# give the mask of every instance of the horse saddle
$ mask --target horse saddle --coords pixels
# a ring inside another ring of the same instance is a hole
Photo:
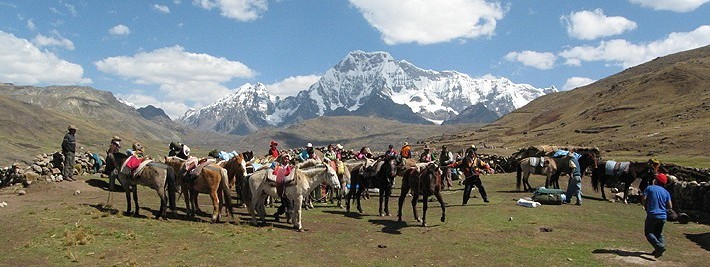
[[[607,175],[612,175],[617,176],[621,174],[622,173],[627,173],[629,169],[630,163],[631,162],[623,162],[607,161],[605,166],[605,170]]]
[[[204,167],[212,163],[216,163],[216,159],[202,159],[195,165],[189,165],[191,166],[186,165],[186,171],[189,175],[194,176],[199,176]]]
[[[360,168],[360,175],[364,176],[365,177],[371,177],[375,175],[384,162],[382,161],[375,161],[371,159],[366,159],[366,161],[364,165]]]
[[[535,167],[544,167],[545,165],[545,158],[543,157],[530,157],[529,160],[530,166]]]
[[[283,193],[284,187],[291,184],[295,181],[294,176],[295,172],[291,166],[286,167],[280,166],[276,166],[273,172],[267,172],[267,180],[270,184],[275,186],[277,190],[277,194],[280,196],[284,196]]]
[[[147,159],[141,159],[135,156],[132,156],[125,160],[121,168],[120,172],[133,178],[134,178],[139,174],[140,174],[144,167],[148,165],[149,163],[153,162],[153,160]]]

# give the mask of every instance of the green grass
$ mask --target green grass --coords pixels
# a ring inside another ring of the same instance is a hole
[[[6,249],[0,256],[0,265],[24,266],[33,265],[131,266],[136,265],[186,266],[205,265],[248,265],[267,266],[290,265],[302,266],[323,265],[332,266],[353,265],[362,266],[441,265],[528,266],[535,265],[600,266],[634,264],[621,260],[613,251],[618,249],[627,254],[653,250],[643,236],[644,212],[639,205],[626,205],[591,199],[585,199],[582,207],[570,205],[527,208],[516,206],[513,200],[530,194],[507,191],[514,189],[514,178],[510,173],[483,177],[492,202],[484,205],[480,198],[469,200],[469,206],[460,206],[462,190],[446,191],[444,197],[448,205],[446,223],[439,222],[440,210],[435,202],[430,203],[427,229],[414,222],[409,198],[403,207],[405,223],[396,223],[396,217],[376,217],[377,197],[363,201],[365,215],[346,215],[343,210],[329,204],[319,204],[316,209],[303,212],[304,227],[309,230],[301,234],[292,230],[285,223],[272,223],[263,227],[254,227],[241,220],[239,224],[211,223],[177,218],[166,221],[113,215],[96,208],[106,197],[106,191],[83,192],[81,197],[72,197],[69,192],[67,199],[38,201],[17,212],[0,217],[0,223],[5,226],[0,235]],[[626,256],[649,265],[666,264],[698,266],[710,259],[708,252],[686,238],[684,234],[701,234],[710,232],[710,226],[691,223],[687,225],[668,223],[665,230],[669,250],[658,263],[650,255]],[[149,211],[157,209],[159,205],[155,193],[142,187],[140,193],[143,214],[152,217]],[[125,207],[123,193],[113,193],[113,206],[122,211]],[[208,198],[201,194],[202,209],[209,212]],[[396,216],[397,199],[391,198],[390,212]],[[592,197],[599,197],[586,186],[583,192]],[[246,219],[245,210],[240,208],[238,218]],[[533,184],[542,182],[542,177],[531,177]],[[553,232],[540,232],[540,227],[551,228]]]

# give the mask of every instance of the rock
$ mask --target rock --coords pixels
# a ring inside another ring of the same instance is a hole
[[[509,217],[509,221],[512,221],[513,219],[513,217]]]
[[[4,202],[0,202],[0,207],[6,207],[9,205],[7,203],[3,201]]]
[[[42,171],[41,174],[44,175],[50,174],[51,170],[50,169],[46,167],[42,167]]]
[[[32,172],[27,172],[29,173],[24,174],[25,180],[30,181],[35,181],[40,179],[40,174]]]
[[[75,190],[77,191],[74,191],[73,195],[77,196],[81,194],[81,191],[79,190]]]
[[[21,195],[26,195],[27,194],[25,190],[20,190],[16,192],[19,194],[17,195],[23,196]]]
[[[32,171],[34,171],[36,173],[42,173],[42,167],[41,167],[38,165],[33,164],[32,167]]]

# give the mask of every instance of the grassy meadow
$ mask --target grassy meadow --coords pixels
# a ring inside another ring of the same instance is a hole
[[[35,184],[28,188],[26,196],[17,196],[12,187],[0,191],[0,201],[5,201],[10,205],[0,210],[0,239],[5,249],[0,255],[0,266],[27,266],[31,265],[76,266],[202,266],[206,265],[295,266],[443,266],[458,265],[509,266],[610,266],[701,266],[710,259],[710,226],[692,223],[686,225],[666,223],[665,233],[668,250],[659,260],[648,254],[652,249],[643,236],[644,212],[639,204],[626,205],[599,200],[599,194],[592,191],[586,176],[583,191],[586,196],[582,206],[569,205],[528,208],[517,206],[514,200],[531,194],[514,191],[514,174],[497,174],[482,177],[492,203],[484,204],[481,198],[471,199],[468,206],[461,206],[462,186],[443,192],[447,207],[447,221],[442,223],[439,219],[441,211],[437,202],[431,202],[428,217],[429,227],[423,228],[414,221],[409,197],[403,207],[405,223],[398,223],[396,216],[399,178],[390,205],[391,217],[377,217],[377,196],[363,202],[365,214],[348,213],[334,205],[322,203],[302,215],[306,232],[296,232],[283,222],[257,227],[248,224],[246,209],[236,208],[238,224],[210,223],[207,214],[194,219],[184,218],[183,199],[178,201],[179,213],[168,221],[154,221],[152,213],[160,206],[155,192],[145,187],[139,188],[142,218],[125,217],[121,213],[125,208],[124,193],[111,193],[111,206],[121,211],[114,215],[106,209],[108,192],[102,189],[106,180],[97,176],[81,177],[80,182],[46,183]],[[200,195],[202,211],[211,211],[208,196]],[[545,182],[542,176],[532,176],[531,183],[535,186]],[[273,213],[276,208],[267,208],[267,212]]]

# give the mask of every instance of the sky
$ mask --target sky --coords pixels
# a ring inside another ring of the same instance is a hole
[[[107,91],[138,106],[154,105],[164,109],[171,118],[177,118],[189,108],[201,108],[247,84],[264,83],[271,94],[285,97],[306,89],[330,68],[354,50],[389,52],[396,60],[406,60],[421,68],[439,71],[454,70],[475,77],[505,77],[516,83],[526,83],[538,87],[556,86],[559,90],[568,90],[588,84],[654,58],[710,44],[710,0],[605,0],[599,1],[555,0],[495,1],[477,0],[132,0],[118,1],[84,0],[0,0],[0,82],[37,86],[64,85],[88,86]]]

